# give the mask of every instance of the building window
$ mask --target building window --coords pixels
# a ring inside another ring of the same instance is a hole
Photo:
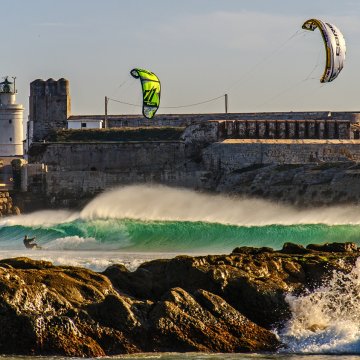
[[[11,138],[10,136],[9,141],[12,142],[12,137]]]
[[[9,124],[12,124],[12,119],[9,119]]]
[[[86,128],[87,126],[87,124],[83,122],[81,124],[81,128]]]

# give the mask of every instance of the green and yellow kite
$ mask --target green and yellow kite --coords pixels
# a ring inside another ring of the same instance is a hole
[[[161,85],[159,80],[157,76],[153,73],[147,70],[137,68],[133,69],[130,73],[136,79],[140,78],[142,87],[143,99],[143,112],[142,110],[144,116],[149,119],[153,118],[160,105],[160,101]]]

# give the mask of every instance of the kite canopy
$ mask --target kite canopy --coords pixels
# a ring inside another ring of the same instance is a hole
[[[136,79],[140,78],[142,87],[143,99],[143,115],[149,119],[153,118],[160,105],[160,99],[161,85],[159,80],[157,76],[153,73],[147,70],[137,68],[133,69],[130,73]]]
[[[316,19],[309,19],[303,24],[302,28],[306,30],[314,31],[318,27],[323,37],[326,51],[326,64],[324,73],[319,81],[323,83],[333,81],[337,77],[341,71],[344,65],[345,58],[346,52],[346,45],[345,40],[342,34],[337,27],[329,23],[324,23],[323,21]]]

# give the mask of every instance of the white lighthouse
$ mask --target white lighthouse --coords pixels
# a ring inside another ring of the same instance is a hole
[[[9,81],[7,76],[4,81],[0,83],[0,157],[19,156],[23,156],[23,142],[24,138],[23,131],[23,115],[24,109],[21,104],[16,104],[16,91],[15,84]]]

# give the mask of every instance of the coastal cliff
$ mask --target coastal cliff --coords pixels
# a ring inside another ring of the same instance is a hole
[[[0,320],[2,327],[0,334],[0,352],[4,354],[16,354],[82,356],[90,357],[128,353],[164,351],[188,352],[193,351],[218,352],[252,352],[275,351],[285,346],[271,330],[280,329],[292,314],[285,296],[289,294],[297,295],[316,288],[334,272],[349,273],[355,264],[360,252],[356,245],[351,243],[301,246],[288,243],[279,252],[269,248],[236,248],[230,255],[182,256],[167,260],[156,260],[142,264],[136,271],[130,272],[122,264],[110,266],[101,274],[82,268],[57,266],[45,261],[36,261],[26,258],[5,259],[0,261]],[[315,332],[317,324],[308,324]]]

